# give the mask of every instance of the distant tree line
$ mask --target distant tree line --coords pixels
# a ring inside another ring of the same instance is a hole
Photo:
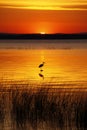
[[[72,34],[61,34],[63,33],[59,34],[60,33],[54,34],[14,34],[0,33],[0,39],[87,39],[87,33],[80,33],[76,34],[78,33]]]

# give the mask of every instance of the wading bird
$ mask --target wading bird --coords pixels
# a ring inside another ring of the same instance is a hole
[[[44,71],[42,70],[41,68],[40,72]]]
[[[45,62],[44,62],[37,67],[42,68],[43,67]]]

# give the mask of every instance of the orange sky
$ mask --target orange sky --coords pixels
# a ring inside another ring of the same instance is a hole
[[[83,32],[87,32],[87,0],[65,0],[25,0],[0,0],[0,32],[7,33],[38,33],[42,32],[49,33],[70,33]]]

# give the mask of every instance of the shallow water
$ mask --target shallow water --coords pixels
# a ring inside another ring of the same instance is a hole
[[[72,48],[62,49],[57,48],[55,49],[45,49],[47,48],[41,49],[36,49],[38,48],[32,49],[28,49],[30,48],[24,49],[25,48],[19,49],[12,49],[14,48],[8,49],[1,49],[0,52],[0,78],[1,80],[10,81],[26,81],[33,84],[33,83],[37,84],[42,83],[49,83],[57,87],[57,85],[55,84],[70,84],[74,86],[73,84],[76,84],[75,87],[78,85],[80,88],[80,83],[82,87],[86,87],[87,81],[87,48],[84,47],[83,42],[82,45],[83,45],[81,49],[81,47],[79,49],[79,46],[81,46],[81,43],[79,45],[78,41],[77,44],[73,45],[73,47]],[[45,62],[44,66],[42,68],[43,71],[40,71],[41,69],[37,67],[43,62]],[[61,46],[63,46],[63,44],[67,46],[67,44],[61,43]],[[34,44],[31,46],[36,46],[35,43],[31,43]],[[44,47],[44,43],[41,43],[41,47],[43,45]],[[70,45],[74,43],[68,43]],[[77,48],[74,47],[78,45],[78,48],[76,47]],[[52,42],[51,40],[51,44],[53,44]],[[25,46],[24,42],[23,45]],[[56,42],[54,45],[54,47],[56,43],[57,44]],[[15,43],[15,44],[19,45],[16,43]],[[71,87],[69,85],[67,86]],[[6,44],[5,46],[7,47]],[[12,44],[14,44],[13,42]],[[37,42],[36,43],[37,45]],[[21,46],[21,43],[20,44]],[[47,44],[48,46],[48,43]]]
[[[67,40],[65,41],[9,41],[0,41],[0,130],[57,130],[83,130],[87,128],[87,40],[83,41],[75,40],[73,41]],[[39,64],[45,61],[44,67],[41,69],[44,71],[40,71]]]

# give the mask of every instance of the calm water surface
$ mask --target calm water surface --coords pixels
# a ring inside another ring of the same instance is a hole
[[[47,83],[53,84],[55,86],[57,84],[74,84],[78,85],[83,84],[83,87],[86,87],[84,86],[87,82],[87,46],[87,41],[83,41],[83,42],[78,40],[76,41],[72,41],[66,40],[64,44],[64,41],[26,41],[24,44],[24,41],[10,41],[10,44],[9,41],[2,41],[0,47],[1,48],[0,53],[0,79],[3,80],[20,81],[18,80],[25,81],[29,81],[29,83],[33,83],[38,84],[42,82]],[[45,62],[45,64],[43,68],[41,69],[43,70],[42,73],[38,67],[42,62]],[[18,48],[20,44],[21,49],[18,49]],[[11,49],[6,49],[7,47]],[[51,49],[54,48],[56,49]],[[42,74],[42,78],[41,76]]]
[[[59,41],[22,41],[0,41],[0,130],[83,130],[87,128],[87,40],[81,41],[77,40],[69,41],[71,40]],[[41,62],[45,62],[44,66],[41,72],[38,67]]]

